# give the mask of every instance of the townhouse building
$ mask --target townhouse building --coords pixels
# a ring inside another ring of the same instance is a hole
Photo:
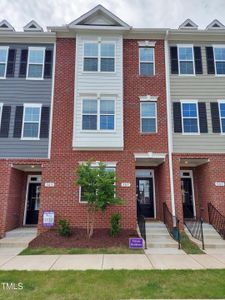
[[[45,230],[42,217],[47,210],[55,213],[55,224],[60,217],[68,219],[73,227],[86,227],[86,203],[81,187],[76,185],[76,168],[83,162],[91,160],[94,168],[101,162],[105,163],[108,171],[115,171],[120,180],[116,187],[117,194],[125,200],[123,205],[112,207],[96,218],[96,228],[108,228],[112,212],[121,212],[123,228],[137,228],[137,205],[146,220],[164,220],[163,202],[167,206],[173,216],[177,216],[183,226],[184,220],[203,217],[205,222],[209,222],[208,207],[209,202],[225,215],[225,163],[225,61],[224,26],[216,19],[204,30],[199,30],[196,24],[188,18],[178,29],[133,28],[103,7],[99,5],[68,25],[49,27],[46,33],[34,20],[24,27],[24,32],[15,32],[11,25],[5,20],[0,23],[0,82],[0,169],[1,173],[0,200],[2,209],[0,215],[0,234],[17,227],[28,225],[37,225],[39,233]]]

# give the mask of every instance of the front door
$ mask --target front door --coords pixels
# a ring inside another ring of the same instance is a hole
[[[136,179],[137,193],[137,198],[138,204],[140,207],[142,215],[147,218],[154,218],[154,199],[153,182],[153,178],[138,178]]]
[[[41,183],[35,183],[31,182],[29,183],[28,184],[28,189],[27,202],[26,221],[26,225],[33,225],[38,224],[38,218],[40,202],[40,191]]]
[[[183,210],[184,218],[194,218],[194,207],[193,196],[192,179],[191,177],[187,178],[183,177],[182,176],[181,180],[182,202],[183,200]]]

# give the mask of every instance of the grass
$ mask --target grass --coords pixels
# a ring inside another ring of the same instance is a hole
[[[103,271],[96,271],[91,270],[87,271],[51,271],[45,272],[23,271],[0,271],[0,282],[23,283],[23,290],[4,290],[0,284],[0,299],[8,300],[12,300],[16,299],[21,300],[41,300],[45,299],[52,300],[70,299],[81,300],[92,300],[135,299],[139,298],[144,299],[154,298],[167,299],[183,298],[194,299],[224,299],[225,295],[225,270],[200,270],[196,271],[190,270],[171,270],[161,271],[157,270],[141,271],[137,270],[131,271],[126,270],[116,271],[111,270]]]
[[[198,245],[191,241],[185,232],[182,232],[181,235],[181,248],[188,254],[205,254],[198,246]]]
[[[96,248],[98,249],[90,248],[58,248],[44,247],[42,248],[27,248],[20,253],[20,255],[51,255],[72,254],[142,254],[145,252],[142,250],[134,250],[127,248],[120,247],[102,248]]]

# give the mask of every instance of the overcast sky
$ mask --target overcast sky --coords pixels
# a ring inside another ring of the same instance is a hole
[[[202,28],[205,28],[213,19],[217,19],[225,25],[225,0],[104,0],[100,1],[94,0],[0,0],[0,9],[1,19],[6,19],[18,30],[22,30],[23,26],[33,19],[37,21],[42,27],[53,25],[60,25],[69,23],[100,3],[130,25],[134,27],[162,27],[177,28],[185,19],[190,18]]]

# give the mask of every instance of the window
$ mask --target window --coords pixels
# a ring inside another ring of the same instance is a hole
[[[0,103],[0,128],[1,130],[1,125],[2,113],[3,107],[3,103]]]
[[[24,105],[23,122],[22,137],[24,139],[39,139],[40,128],[41,108],[41,104],[29,104],[31,105],[25,104],[27,105]]]
[[[8,47],[0,47],[0,78],[5,78],[6,76],[7,63],[8,57]]]
[[[225,133],[225,101],[219,101],[219,105],[220,119],[221,129],[221,133]]]
[[[107,100],[99,99],[101,100],[91,99],[85,99],[83,100],[82,121],[82,129],[85,130],[102,130],[100,131],[109,130],[114,130],[115,126],[115,101],[113,100]]]
[[[139,70],[140,75],[149,76],[154,75],[155,71],[154,70],[154,48],[148,47],[140,47],[139,50],[139,59],[140,63]]]
[[[141,132],[144,133],[156,133],[157,129],[156,118],[157,118],[156,107],[156,103],[154,102],[141,102]]]
[[[225,47],[214,47],[214,57],[216,73],[218,75],[225,75]]]
[[[178,51],[179,69],[179,74],[184,75],[191,75],[195,74],[194,65],[194,61],[193,46],[178,46]]]
[[[93,72],[114,72],[115,70],[115,45],[114,43],[104,42],[99,43],[95,42],[85,42],[84,45],[84,56],[83,69],[84,71]]]
[[[183,133],[199,133],[199,128],[198,113],[198,109],[197,102],[181,102],[182,114],[182,119]]]
[[[44,69],[45,52],[45,48],[41,48],[39,47],[35,48],[31,47],[29,49],[28,59],[27,78],[34,79],[43,79]]]
[[[83,187],[81,185],[80,188],[80,192],[79,190],[80,194],[80,202],[87,203],[87,201],[85,199],[85,194],[84,196],[85,191]],[[114,172],[114,173],[116,172],[116,168],[114,167],[106,166],[105,170],[108,172]],[[95,168],[95,166],[92,167]]]

